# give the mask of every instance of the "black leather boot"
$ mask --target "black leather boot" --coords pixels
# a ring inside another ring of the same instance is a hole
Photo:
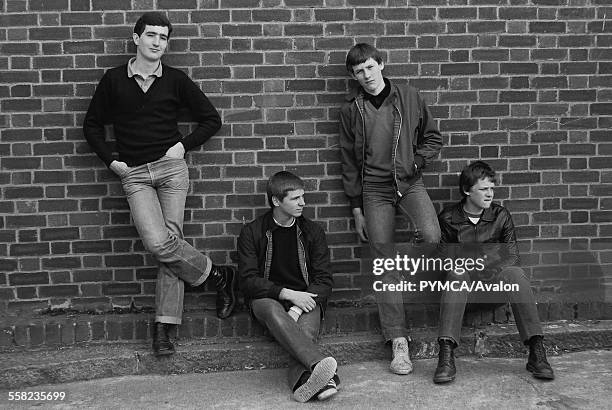
[[[526,369],[532,373],[535,378],[553,380],[554,376],[553,370],[547,360],[545,349],[543,343],[543,337],[538,335],[537,335],[530,338],[528,343],[530,352],[529,353]]]
[[[434,383],[445,383],[453,381],[455,379],[456,371],[454,356],[455,343],[453,341],[446,339],[440,339],[439,342],[440,347],[438,364],[433,379]]]
[[[175,352],[174,345],[170,342],[168,334],[168,330],[169,325],[164,323],[155,322],[153,329],[153,340],[152,344],[154,355],[157,356],[171,355]]]
[[[236,300],[235,290],[236,286],[236,274],[234,268],[227,266],[221,266],[213,265],[209,276],[213,281],[217,288],[216,309],[218,318],[224,319],[230,316],[235,306]]]

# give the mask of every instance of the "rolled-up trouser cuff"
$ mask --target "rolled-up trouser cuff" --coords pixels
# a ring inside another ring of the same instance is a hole
[[[212,261],[208,256],[204,255],[206,259],[207,263],[206,262],[206,267],[203,273],[198,280],[197,279],[194,283],[190,284],[190,286],[195,287],[200,285],[205,282],[209,275],[212,269]]]
[[[408,335],[408,331],[406,328],[402,327],[397,327],[399,328],[395,328],[383,329],[382,333],[384,338],[386,342],[392,341],[393,339],[403,337],[407,339],[408,341],[412,341]]]
[[[165,323],[170,324],[175,324],[180,325],[182,322],[182,318],[180,318],[169,316],[155,316],[155,322]]]

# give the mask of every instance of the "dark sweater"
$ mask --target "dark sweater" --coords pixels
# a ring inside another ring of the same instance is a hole
[[[107,166],[114,160],[111,147],[105,141],[104,124],[113,124],[119,160],[127,163],[131,167],[154,161],[162,157],[169,148],[181,141],[187,151],[201,145],[216,133],[221,125],[220,115],[197,85],[184,73],[177,69],[164,65],[162,77],[156,79],[145,94],[134,78],[128,78],[126,64],[107,71],[96,89],[85,118],[83,127],[85,136],[92,148]],[[179,131],[177,122],[181,108],[187,108],[191,113],[192,119],[199,124],[192,133],[183,137]]]
[[[276,285],[286,288],[299,291],[304,291],[308,288],[302,276],[299,264],[296,225],[295,223],[290,227],[284,227],[278,226],[273,232],[273,241],[272,239],[273,249],[269,279]]]

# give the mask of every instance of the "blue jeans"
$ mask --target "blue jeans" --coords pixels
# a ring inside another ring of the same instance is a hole
[[[399,197],[392,184],[384,184],[364,183],[363,190],[363,206],[369,243],[375,258],[395,258],[394,241],[396,213],[397,208],[409,219],[420,240],[427,243],[438,243],[440,239],[440,230],[436,211],[420,177],[403,196]],[[404,302],[402,292],[375,292],[383,337],[388,341],[398,337],[408,337],[408,332],[405,321]],[[383,283],[401,283],[400,271],[389,271],[382,277]],[[422,250],[415,249],[415,254],[408,257],[421,257]]]
[[[300,316],[297,322],[292,319],[279,301],[269,298],[251,300],[251,307],[253,314],[269,331],[274,338],[291,356],[292,360],[289,367],[288,378],[289,387],[293,390],[304,372],[311,371],[312,367],[326,357],[319,350],[316,344],[319,335],[321,318],[321,309],[318,305],[311,311]]]
[[[133,222],[146,249],[151,252],[159,263],[156,290],[156,314],[155,321],[164,323],[181,324],[182,318],[184,291],[184,281],[193,287],[203,283],[209,275],[212,265],[211,260],[193,247],[183,239],[183,227],[185,200],[189,186],[188,170],[185,160],[165,156],[156,161],[130,168],[121,178],[130,208]]]
[[[519,292],[508,292],[504,295],[510,303],[521,339],[524,343],[533,336],[543,334],[534,297],[528,280],[523,269],[516,266],[505,267],[496,277],[496,280],[500,280],[507,284],[519,284]],[[442,293],[440,309],[439,338],[451,339],[458,345],[460,341],[460,337],[463,318],[469,294],[465,291],[453,291],[449,290]],[[468,274],[458,275],[450,271],[447,275],[447,281],[471,282]]]

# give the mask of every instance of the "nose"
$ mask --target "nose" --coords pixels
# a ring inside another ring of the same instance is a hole
[[[160,36],[156,35],[153,38],[153,45],[159,45],[160,40]]]
[[[298,201],[298,205],[303,207],[304,205],[305,207],[305,202],[304,198],[300,198]]]

